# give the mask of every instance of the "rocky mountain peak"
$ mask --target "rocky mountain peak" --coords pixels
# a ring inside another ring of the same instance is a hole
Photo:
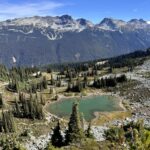
[[[60,19],[65,20],[73,20],[73,18],[69,15],[63,15],[59,17]]]
[[[104,18],[100,23],[99,25],[98,23],[99,28],[101,28],[107,30],[114,30],[118,29],[122,26],[126,25],[126,22],[122,20],[119,20],[111,18]]]
[[[81,26],[91,27],[95,25],[91,22],[85,19],[81,18],[80,18],[76,20]]]
[[[21,27],[25,28],[26,26],[34,27],[44,30],[48,28],[52,29],[56,31],[62,32],[71,31],[75,31],[80,32],[90,27],[91,28],[103,30],[116,31],[116,30],[119,31],[124,28],[131,30],[133,30],[139,28],[144,28],[150,25],[149,24],[149,23],[142,19],[133,19],[127,22],[126,22],[122,20],[110,18],[104,18],[100,23],[95,25],[91,22],[83,18],[77,19],[78,20],[73,19],[70,15],[61,15],[63,16],[58,16],[54,17],[48,16],[43,17],[39,16],[29,17],[13,19],[11,21],[11,19],[1,22],[0,21],[0,26],[11,27]]]
[[[133,30],[136,29],[149,29],[150,26],[148,25],[150,24],[146,23],[148,22],[142,19],[131,19],[129,22],[128,20],[127,27]]]
[[[145,20],[141,19],[132,19],[127,23],[133,23],[137,24],[138,23],[147,23]]]

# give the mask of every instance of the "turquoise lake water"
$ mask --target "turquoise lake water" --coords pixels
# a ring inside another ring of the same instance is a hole
[[[88,121],[92,120],[94,117],[95,119],[94,112],[104,112],[119,111],[123,110],[119,105],[119,101],[116,97],[105,95],[101,96],[93,96],[85,97],[79,100],[80,99],[74,98],[66,99],[62,99],[61,101],[54,103],[50,104],[47,108],[47,110],[51,113],[56,115],[60,117],[65,117],[65,118],[70,116],[72,108],[72,104],[77,101],[79,101],[79,110],[82,114],[83,113],[85,119]]]

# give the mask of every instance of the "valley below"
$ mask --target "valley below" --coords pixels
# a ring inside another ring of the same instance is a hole
[[[150,67],[149,69],[150,64],[150,60],[146,61],[144,64],[135,68],[135,69],[132,73],[130,72],[125,73],[130,81],[121,87],[119,87],[112,92],[108,91],[108,92],[100,90],[95,90],[89,91],[92,92],[87,94],[90,96],[84,96],[86,97],[90,97],[94,95],[102,95],[102,96],[106,94],[111,96],[113,95],[117,97],[119,99],[118,102],[122,110],[113,111],[108,112],[107,109],[104,112],[98,111],[94,113],[94,119],[92,120],[92,124],[93,124],[91,128],[94,135],[97,141],[105,141],[104,132],[106,129],[107,131],[109,127],[113,125],[117,126],[121,124],[126,124],[133,121],[135,122],[139,119],[143,119],[144,121],[145,126],[150,127],[150,83],[150,79],[142,75],[146,73],[150,74]],[[52,104],[48,104],[48,110],[51,108],[55,110],[53,114],[49,113],[47,119],[58,118],[58,116],[63,119],[61,120],[68,119],[63,115],[63,111],[69,111],[69,115],[71,112],[71,108],[66,108],[62,106],[62,108],[54,104],[58,102],[52,102]],[[36,147],[43,147],[50,138],[50,135],[43,135],[39,137],[41,138],[35,138],[27,144],[28,149],[35,147],[35,150],[36,150]],[[69,97],[63,96],[61,93],[59,97],[65,97],[68,100],[62,100],[65,101],[69,101],[73,98],[76,97],[76,99],[82,101],[82,100],[81,96],[73,96]],[[85,128],[87,128],[87,123],[85,123]],[[71,106],[71,103],[70,105],[66,102],[68,106],[67,107]],[[57,113],[61,115],[56,116]],[[61,112],[57,111],[58,108]],[[32,145],[33,142],[36,146]],[[97,97],[100,101],[100,97]],[[61,100],[60,102],[57,103],[61,103]],[[98,106],[97,102],[96,105]],[[86,104],[85,106],[82,107],[86,107]],[[50,108],[49,105],[51,106]]]
[[[147,131],[150,127],[150,60],[149,51],[145,52],[142,52],[143,56],[138,56],[135,51],[131,56],[127,56],[128,61],[136,61],[136,65],[131,67],[128,65],[118,67],[115,60],[116,58],[105,61],[106,64],[97,66],[97,62],[89,62],[88,66],[85,70],[85,63],[81,64],[78,71],[78,66],[76,66],[76,74],[74,68],[75,67],[68,67],[68,70],[59,71],[57,70],[52,71],[53,67],[40,70],[36,68],[32,68],[29,72],[27,76],[22,72],[28,72],[28,70],[20,70],[16,68],[9,71],[10,79],[4,78],[1,74],[0,91],[2,96],[3,102],[0,110],[3,115],[8,111],[12,112],[15,124],[15,133],[9,133],[1,132],[1,141],[7,138],[11,141],[15,140],[21,144],[26,150],[34,150],[45,149],[52,139],[55,127],[57,125],[58,119],[60,124],[62,137],[65,138],[68,123],[73,112],[73,108],[74,104],[78,103],[79,107],[78,109],[81,123],[82,125],[82,129],[86,131],[90,122],[91,126],[91,133],[93,134],[95,141],[102,146],[106,146],[109,145],[109,141],[106,136],[106,132],[110,130],[113,127],[125,126],[131,123],[138,123],[139,120],[143,120],[143,125]],[[119,61],[119,64],[123,65],[126,59],[126,55]],[[13,80],[15,73],[19,81]],[[112,69],[110,66],[109,61],[114,66]],[[23,75],[26,80],[20,80]],[[63,149],[67,149],[68,147],[64,145]],[[122,145],[120,146],[125,148],[127,147]],[[3,75],[5,69],[3,67]],[[5,125],[3,130],[6,129]],[[136,57],[132,57],[135,55],[136,53]],[[95,71],[95,66],[97,67]],[[20,77],[20,72],[22,73]],[[29,111],[27,115],[25,114]],[[37,113],[37,115],[33,115]]]

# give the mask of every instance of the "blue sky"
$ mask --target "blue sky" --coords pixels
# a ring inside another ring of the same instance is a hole
[[[109,17],[126,20],[129,20],[133,18],[142,18],[146,20],[150,20],[150,0],[0,0],[0,20],[5,20],[11,18],[26,17],[38,15],[40,16],[44,16],[48,15],[53,16],[59,15],[68,14],[74,17],[75,18],[82,18],[80,17],[93,21],[91,22],[97,23],[101,21],[104,17]]]

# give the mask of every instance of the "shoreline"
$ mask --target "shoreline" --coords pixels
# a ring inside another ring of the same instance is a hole
[[[48,114],[52,117],[54,117],[58,119],[60,119],[64,121],[66,121],[66,119],[60,117],[54,114],[50,113],[47,109],[48,106],[54,103],[57,103],[64,100],[73,98],[81,98],[82,101],[82,98],[90,97],[95,96],[114,96],[116,99],[117,97],[118,103],[119,101],[118,106],[122,109],[124,110],[112,111],[112,113],[115,112],[126,112],[126,108],[124,106],[122,102],[123,102],[123,98],[121,97],[117,94],[116,94],[109,92],[104,92],[101,90],[95,90],[97,91],[93,91],[93,93],[91,92],[87,93],[87,95],[86,96],[82,96],[82,97],[78,95],[76,96],[74,95],[70,96],[66,96],[62,94],[60,94],[58,95],[58,99],[55,101],[47,101],[44,107],[43,106],[44,110],[45,112],[46,110],[46,114]],[[102,113],[111,113],[107,111],[106,112],[102,112],[96,111],[92,113],[94,114],[92,115],[96,116],[90,121],[92,122],[97,119],[99,118],[101,112]]]

